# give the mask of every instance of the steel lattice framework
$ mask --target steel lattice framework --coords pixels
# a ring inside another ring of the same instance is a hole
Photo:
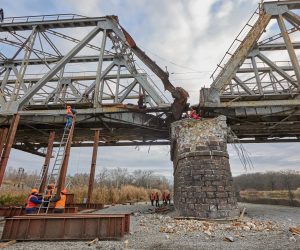
[[[74,105],[77,111],[77,117],[74,146],[91,146],[82,142],[93,140],[93,128],[102,128],[100,145],[123,145],[168,144],[168,125],[172,106],[166,95],[170,97],[170,93],[166,93],[149,76],[150,70],[134,55],[132,45],[128,43],[129,35],[119,24],[116,16],[110,16],[93,18],[75,15],[63,15],[55,15],[20,17],[6,18],[0,25],[0,44],[1,48],[0,59],[0,125],[8,125],[11,119],[11,115],[18,112],[21,118],[14,147],[25,151],[37,153],[37,149],[47,145],[47,136],[52,129],[58,130],[56,142],[61,135],[64,124],[65,104]],[[149,58],[139,49],[138,54],[143,58]],[[159,68],[155,62],[151,62],[155,69]],[[143,69],[137,67],[137,63],[142,63]],[[171,90],[176,89],[171,85]]]
[[[213,82],[210,89],[201,89],[200,94],[200,108],[210,116],[222,113],[226,115],[231,128],[239,138],[245,138],[245,142],[299,141],[300,131],[300,113],[299,109],[300,101],[299,97],[300,81],[299,51],[300,47],[300,18],[299,14],[300,8],[300,1],[275,1],[261,3],[232,44],[215,71],[212,75]]]
[[[69,14],[7,18],[0,25],[0,116],[1,126],[8,126],[11,122],[13,113],[20,113],[20,121],[14,147],[25,151],[41,154],[38,149],[45,147],[51,130],[56,130],[56,145],[64,126],[65,104],[73,104],[77,110],[77,120],[73,146],[91,146],[91,143],[84,143],[93,139],[93,129],[101,129],[101,137],[99,145],[126,145],[169,144],[169,128],[171,115],[178,118],[185,105],[188,94],[181,88],[176,88],[169,82],[167,73],[163,71],[137,47],[134,41],[119,23],[116,16],[97,17],[93,18]],[[223,114],[227,116],[229,125],[234,133],[246,142],[298,141],[300,134],[299,94],[300,68],[298,59],[300,46],[299,19],[300,1],[262,2],[236,38],[213,74],[213,82],[210,88],[200,90],[200,108],[207,117]],[[148,76],[152,71],[157,77],[153,80]],[[162,92],[162,83],[167,92]],[[160,80],[159,87],[154,83]],[[171,102],[172,96],[176,101]]]

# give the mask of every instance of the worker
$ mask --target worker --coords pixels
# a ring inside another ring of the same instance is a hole
[[[139,109],[144,109],[148,106],[144,105],[144,96],[142,93],[140,96],[139,94],[138,105]]]
[[[61,195],[54,197],[56,198],[51,199],[51,202],[56,202],[53,213],[64,213],[66,201],[66,197],[67,191],[66,189],[63,189],[60,194]]]
[[[155,194],[153,191],[150,195],[150,197],[151,205],[154,206]]]
[[[162,197],[161,197],[164,205],[166,205],[166,193],[165,190],[162,194]]]
[[[38,205],[42,203],[42,199],[39,199],[38,194],[38,190],[36,189],[32,189],[31,194],[28,198],[27,200],[27,204],[25,210],[27,215],[28,214],[32,214],[36,212],[38,207]]]
[[[73,117],[76,115],[76,112],[74,108],[71,108],[71,106],[67,106],[66,109],[66,119],[67,117],[66,125],[64,125],[68,128],[71,128],[72,126]]]
[[[43,204],[43,208],[47,209],[47,208],[49,205],[50,200],[54,190],[54,185],[55,187],[54,183],[50,183],[47,187],[47,188],[44,195],[44,200],[45,202]]]
[[[0,22],[3,22],[4,18],[4,12],[2,8],[0,8]]]
[[[157,191],[155,194],[156,207],[159,207],[159,195]]]
[[[199,116],[196,112],[196,110],[192,109],[191,113],[190,114],[190,118],[198,120],[200,119],[200,114]]]
[[[166,202],[169,203],[170,206],[170,201],[171,201],[170,197],[171,197],[169,192],[166,196]]]

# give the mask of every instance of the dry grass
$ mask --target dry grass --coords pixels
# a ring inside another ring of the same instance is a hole
[[[246,190],[244,191],[240,191],[240,195],[242,198],[253,199],[261,198],[264,199],[284,199],[288,200],[289,198],[288,192],[287,190],[269,191],[258,191],[250,190]],[[292,191],[292,193],[294,197],[294,199],[300,201],[300,188],[299,188],[296,190]]]
[[[122,203],[136,201],[146,201],[149,199],[149,195],[151,191],[152,190],[146,190],[146,189],[142,187],[138,187],[130,185],[125,185],[118,189],[116,188],[110,188],[106,187],[96,188],[94,189],[92,198],[91,202],[96,203],[110,204],[115,203]],[[78,187],[78,189],[77,190],[73,189],[70,190],[70,192],[75,193],[75,202],[83,202],[83,199],[88,196],[87,195],[88,188],[86,187]]]

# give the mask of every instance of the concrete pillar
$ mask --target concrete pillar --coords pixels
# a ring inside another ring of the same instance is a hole
[[[192,217],[209,218],[213,219],[220,218],[231,218],[238,216],[239,212],[233,188],[233,184],[229,161],[229,157],[227,151],[227,128],[225,115],[212,119],[199,120],[187,119],[181,120],[173,123],[171,127],[171,158],[173,162],[174,170],[174,201],[175,207],[180,216]]]

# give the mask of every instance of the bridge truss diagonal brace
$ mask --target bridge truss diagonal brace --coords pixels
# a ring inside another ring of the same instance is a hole
[[[142,87],[149,95],[157,105],[164,103],[163,99],[161,98],[155,90],[149,83],[147,79],[146,75],[143,75],[139,74],[134,76],[135,78]]]
[[[100,30],[104,30],[105,29],[110,28],[110,26],[108,22],[107,25],[101,23],[93,29],[71,50],[45,75],[30,89],[27,92],[17,103],[18,103],[19,109],[23,107],[37,92],[39,90],[60,70],[70,61],[72,57],[73,57],[84,47],[98,34]]]
[[[259,38],[271,19],[272,15],[265,13],[260,14],[259,18],[256,23],[248,34],[244,40],[239,46],[235,53],[232,57],[226,64],[221,72],[211,86],[212,93],[210,93],[210,96],[216,94],[216,91],[219,95],[222,94],[226,86],[228,85],[241,64],[246,58],[253,48]],[[212,97],[214,100],[213,96]]]
[[[297,79],[298,85],[298,90],[300,90],[299,88],[300,78],[300,68],[297,56],[294,49],[290,38],[285,25],[282,15],[278,15],[277,20],[282,35],[290,58],[292,64],[294,69],[295,75]]]
[[[234,82],[235,80],[236,82],[240,87],[244,89],[247,94],[251,95],[255,95],[255,93],[243,82],[240,78],[235,75],[233,78]]]
[[[298,85],[294,79],[288,74],[283,70],[275,64],[268,58],[266,56],[259,52],[257,55],[257,57],[267,64],[269,66],[280,75],[288,81],[293,85],[296,87],[298,87]]]

